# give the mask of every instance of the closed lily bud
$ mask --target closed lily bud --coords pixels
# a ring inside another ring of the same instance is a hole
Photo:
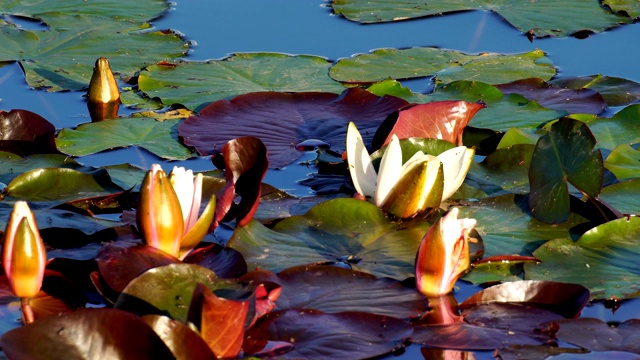
[[[46,262],[46,252],[34,216],[25,201],[17,201],[6,226],[2,258],[5,273],[13,293],[20,298],[32,298],[39,292],[42,285]]]
[[[138,228],[142,234],[143,240],[149,245],[177,257],[179,253],[181,240],[183,236],[184,228],[184,222],[180,202],[167,175],[158,164],[154,164],[151,169],[146,174],[140,189],[140,197],[136,215],[137,219]]]
[[[107,103],[118,102],[120,98],[120,93],[116,82],[107,59],[102,57],[98,59],[97,58],[93,71],[92,77],[90,81],[88,93],[88,101],[94,103],[100,103],[105,104]]]
[[[418,291],[427,296],[440,296],[451,292],[457,279],[467,271],[470,265],[469,242],[469,234],[476,223],[476,219],[458,219],[459,208],[453,208],[435,222],[430,228],[420,244],[416,260],[416,284]]]

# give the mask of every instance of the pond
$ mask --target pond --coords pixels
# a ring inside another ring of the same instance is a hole
[[[216,0],[173,1],[168,12],[150,23],[157,29],[173,29],[191,43],[185,60],[194,61],[220,60],[237,53],[277,53],[318,56],[332,63],[360,54],[367,54],[379,49],[407,49],[417,47],[432,47],[455,50],[470,55],[485,53],[516,54],[542,50],[557,70],[556,79],[600,74],[640,82],[640,69],[637,65],[640,49],[636,44],[640,34],[640,24],[628,24],[580,39],[573,37],[535,38],[531,43],[527,37],[493,11],[465,11],[436,16],[389,23],[360,24],[333,14],[330,3],[310,0]],[[0,63],[0,110],[24,109],[37,113],[52,123],[58,131],[91,121],[82,91],[51,92],[30,89],[25,80],[23,69],[17,62]],[[153,163],[160,163],[167,172],[175,165],[187,167],[199,172],[215,170],[209,156],[170,161],[161,158],[141,146],[109,150],[74,158],[81,164],[97,168],[128,163],[148,170]],[[308,151],[295,161],[267,171],[264,182],[297,197],[309,199],[318,198],[316,191],[300,182],[313,177],[319,170],[313,163],[317,156],[315,151]],[[616,326],[630,319],[637,319],[640,312],[640,301],[626,299],[613,310],[602,301],[594,301],[582,310],[581,317],[599,319]],[[430,93],[438,83],[432,74],[399,81],[416,93]],[[445,354],[430,352],[415,343],[403,350],[383,358],[436,358]],[[483,288],[458,280],[454,294],[460,303]],[[3,315],[2,332],[19,325],[14,318],[19,317],[15,303]],[[493,351],[446,353],[459,358],[493,358]],[[64,245],[51,252],[60,256],[86,260],[73,251],[73,246]],[[598,114],[598,118],[610,118],[630,104],[611,105]],[[570,236],[577,241],[573,226],[561,226],[557,236],[546,237],[538,246],[553,238]],[[233,235],[234,228],[222,226],[216,230],[217,242],[224,242]],[[628,256],[613,254],[614,260],[637,260],[638,245],[634,245]],[[19,18],[10,18],[24,28],[37,29],[42,25]],[[536,228],[524,226],[526,230],[550,236],[553,232],[547,228]],[[138,110],[121,106],[119,114],[124,117]],[[479,214],[479,232],[490,232],[491,226],[481,224],[483,217]],[[95,252],[98,247],[94,242],[78,252]],[[307,209],[319,201],[310,200],[300,206]],[[559,340],[560,347],[578,348],[567,342]],[[613,148],[603,147],[603,158],[607,157]],[[482,233],[485,244],[496,239]],[[572,182],[569,189],[573,195],[579,193]],[[606,185],[617,182],[610,173]],[[579,354],[563,354],[557,358],[571,358]],[[638,150],[639,134],[631,144]],[[475,156],[479,164],[488,154]],[[504,236],[518,236],[520,228]],[[470,177],[488,173],[474,172],[472,168]],[[118,215],[103,215],[108,219],[117,219]],[[636,89],[636,103],[640,98],[640,90]],[[633,280],[635,271],[626,269]],[[640,208],[636,207],[632,214],[640,214]],[[46,208],[51,204],[44,202],[39,207]],[[523,191],[513,190],[517,198]],[[494,245],[491,255],[501,246]],[[498,222],[498,217],[484,216]],[[125,237],[124,243],[135,241]],[[573,223],[577,229],[580,220]],[[606,358],[613,355],[602,353]]]

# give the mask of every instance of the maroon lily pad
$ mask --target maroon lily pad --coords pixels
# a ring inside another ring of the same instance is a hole
[[[557,322],[560,327],[557,335],[558,339],[581,347],[591,351],[622,351],[640,354],[640,319],[633,319],[625,321],[617,326],[613,327],[599,319],[587,318],[573,319],[562,320]]]
[[[157,315],[144,315],[141,319],[154,330],[172,352],[177,359],[217,359],[202,337],[186,325],[180,322],[165,316]]]
[[[35,113],[25,110],[18,109],[7,112],[0,110],[0,151],[5,151],[14,153],[23,156],[35,154],[50,154],[59,153],[55,144],[55,126],[45,119]]]
[[[414,289],[405,287],[399,282],[388,278],[378,278],[370,274],[334,266],[317,265],[291,267],[276,274],[268,271],[253,271],[238,279],[243,282],[254,281],[258,283],[263,283],[269,281],[278,284],[282,287],[282,291],[276,302],[276,310],[293,309],[315,309],[330,313],[349,311],[359,311],[403,318],[416,317],[422,315],[428,309],[428,302],[426,298]]]
[[[183,260],[184,263],[190,263],[202,266],[211,270],[220,278],[236,278],[243,275],[247,272],[247,265],[242,254],[233,249],[216,244],[212,244],[202,247],[198,247],[187,255]]]
[[[244,226],[250,221],[257,210],[261,194],[261,184],[269,165],[267,150],[264,144],[258,137],[242,137],[228,141],[222,149],[222,155],[224,159],[226,184],[218,194],[214,219],[211,226],[212,230],[216,228],[221,221],[229,221],[235,218],[239,226]],[[242,199],[236,205],[235,200],[236,195]]]
[[[258,136],[265,144],[269,151],[271,167],[280,168],[297,159],[301,154],[295,145],[309,139],[316,139],[328,144],[335,150],[343,152],[348,121],[353,121],[358,127],[366,143],[370,143],[376,129],[389,114],[408,104],[405,100],[390,96],[380,97],[360,88],[351,88],[338,95],[332,93],[314,92],[285,93],[277,92],[258,92],[237,96],[230,100],[220,100],[208,105],[197,115],[189,118],[178,126],[179,135],[187,146],[194,146],[201,155],[209,155],[219,151],[227,141],[242,136]]]
[[[196,325],[199,329],[201,335],[209,347],[216,356],[220,358],[226,358],[235,357],[240,353],[242,345],[247,316],[249,312],[250,304],[250,300],[238,301],[218,297],[208,288],[202,284],[198,284],[195,288],[190,307],[188,316],[188,320]]]
[[[180,262],[177,258],[171,256],[155,248],[145,245],[141,245],[133,247],[127,248],[120,247],[115,245],[107,244],[98,254],[95,259],[97,263],[102,278],[109,288],[117,292],[121,292],[129,283],[132,280],[151,268],[157,267]]]
[[[471,103],[464,101],[438,101],[404,108],[390,115],[379,128],[375,134],[372,144],[372,150],[376,150],[386,145],[394,134],[400,139],[405,139],[413,137],[422,138],[433,138],[442,139],[458,145],[462,145],[462,134],[464,129],[478,111],[486,106],[480,103]]]
[[[583,308],[589,301],[590,294],[588,289],[578,284],[565,283],[549,281],[525,280],[505,283],[493,286],[474,294],[459,305],[463,309],[481,304],[494,303],[518,303],[529,306],[543,309],[554,312],[568,318],[573,318],[578,316]]]
[[[329,314],[314,310],[291,309],[279,312],[271,313],[259,320],[256,325],[246,332],[247,345],[251,344],[256,341],[284,341],[294,343],[294,348],[290,351],[277,357],[284,359],[354,359],[369,358],[389,353],[402,346],[403,342],[411,335],[412,331],[407,321],[385,316],[361,312],[345,312]]]
[[[154,331],[138,317],[130,313],[113,309],[87,309],[65,314],[43,318],[31,324],[6,332],[0,339],[0,345],[7,356],[13,359],[28,359],[39,360],[62,356],[66,359],[95,359],[108,358],[131,359],[174,359],[172,353]]]
[[[605,110],[607,105],[601,94],[594,90],[586,88],[576,89],[563,88],[552,85],[539,78],[528,78],[494,86],[505,94],[515,93],[521,95],[530,100],[534,100],[546,108],[557,110],[564,110],[570,113],[587,114],[598,114]]]

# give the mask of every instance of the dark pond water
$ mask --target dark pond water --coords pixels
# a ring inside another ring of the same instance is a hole
[[[575,76],[600,74],[640,81],[640,45],[640,24],[625,26],[580,40],[574,38],[552,39],[536,39],[533,43],[494,13],[478,11],[386,24],[360,25],[331,14],[331,9],[320,0],[190,0],[174,2],[167,15],[155,20],[152,25],[161,29],[169,28],[177,30],[194,43],[187,60],[221,59],[235,52],[257,52],[262,51],[317,55],[333,60],[386,47],[403,48],[418,46],[437,46],[471,53],[486,52],[515,53],[539,49],[544,50],[559,70],[559,76]],[[28,89],[19,64],[9,64],[0,68],[0,109],[25,109],[38,113],[60,128],[73,126],[90,121],[82,93],[48,93]],[[159,159],[144,150],[135,148],[108,152],[85,157],[79,160],[88,165],[100,166],[127,162],[147,168]],[[312,170],[299,164],[291,164],[286,169],[269,172],[265,181],[298,196],[310,195],[309,189],[296,183]],[[620,322],[640,316],[640,301],[629,301],[614,313],[599,303],[585,309],[582,316],[599,318],[611,322]],[[198,171],[214,168],[206,158],[184,161],[183,165]],[[430,89],[430,79],[419,79],[406,83],[417,92]],[[478,289],[464,284],[455,296],[461,301]],[[421,358],[420,346],[409,346],[402,358]],[[476,358],[492,358],[490,353],[479,353]],[[306,154],[300,161],[314,159],[314,154]]]

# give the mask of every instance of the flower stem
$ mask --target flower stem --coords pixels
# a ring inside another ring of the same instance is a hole
[[[25,297],[21,298],[20,297],[21,303],[22,315],[22,319],[24,324],[29,324],[34,322],[35,318],[32,307],[31,308],[30,302],[31,298]]]

